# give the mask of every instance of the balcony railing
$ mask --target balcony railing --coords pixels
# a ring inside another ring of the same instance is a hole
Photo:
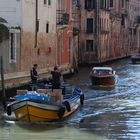
[[[69,20],[69,15],[70,14],[66,13],[66,11],[62,10],[57,10],[56,23],[56,25],[67,25]]]

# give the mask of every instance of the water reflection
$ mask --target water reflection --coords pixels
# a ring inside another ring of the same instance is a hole
[[[96,135],[94,135],[88,132],[83,131],[77,128],[68,126],[67,125],[49,124],[25,124],[18,123],[20,124],[15,124],[8,122],[1,126],[1,128],[2,128],[0,132],[0,139],[5,140],[13,140],[17,139],[24,140],[26,139],[31,140],[47,140],[45,139],[52,140],[64,140],[68,139],[69,140],[80,140],[78,139],[84,140],[87,138],[92,139],[97,140],[102,139],[107,140],[105,139],[107,138]]]
[[[119,63],[113,63],[109,65],[115,69],[118,77],[117,78],[116,88],[109,90],[104,89],[102,90],[92,89],[90,86],[90,82],[88,78],[84,79],[88,73],[90,68],[87,67],[82,69],[83,74],[78,76],[78,79],[85,81],[81,83],[74,82],[76,81],[76,76],[74,81],[71,81],[74,83],[80,86],[84,89],[84,91],[86,98],[85,104],[86,108],[84,108],[82,112],[82,116],[79,124],[80,128],[82,128],[86,129],[91,132],[96,133],[99,135],[102,134],[108,138],[109,139],[114,139],[139,140],[140,138],[140,122],[139,124],[140,118],[140,101],[140,93],[139,95],[140,87],[139,88],[140,80],[140,65],[133,65],[131,64],[129,59],[125,59],[127,60],[122,60],[121,59]],[[83,76],[82,78],[79,76]]]

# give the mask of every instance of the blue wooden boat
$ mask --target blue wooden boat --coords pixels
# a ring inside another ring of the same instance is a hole
[[[52,93],[51,89],[40,89],[36,92],[37,91],[30,91],[24,90],[20,91],[20,95],[16,95],[13,99],[13,101],[8,104],[7,107],[7,114],[11,116],[12,112],[14,113],[17,120],[27,122],[40,122],[53,121],[57,121],[67,117],[77,110],[80,105],[83,105],[84,99],[84,95],[81,90],[82,89],[76,88],[74,88],[70,94],[65,93],[65,95],[62,95],[62,90],[54,90]]]

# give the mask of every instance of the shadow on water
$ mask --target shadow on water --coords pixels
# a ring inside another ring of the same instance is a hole
[[[76,110],[78,111],[76,111],[69,116],[60,120],[56,121],[48,122],[32,122],[34,123],[26,122],[21,122],[17,120],[16,119],[14,113],[11,114],[11,116],[8,116],[7,113],[5,113],[1,114],[1,119],[0,117],[1,122],[11,125],[16,125],[23,129],[25,129],[33,131],[42,131],[53,130],[59,128],[61,128],[67,125],[68,126],[76,126],[74,127],[78,126],[80,120],[76,119],[76,121],[71,121],[69,120],[73,120],[74,117],[76,117],[78,112],[83,109],[83,106],[81,106]],[[81,119],[80,116],[79,119]]]
[[[44,122],[40,123],[31,123],[23,122],[11,121],[7,121],[5,122],[9,125],[13,125],[14,124],[21,128],[22,129],[23,129],[34,132],[41,132],[45,131],[54,130],[59,128],[63,128],[64,126],[64,124],[56,122],[52,123],[48,123]]]

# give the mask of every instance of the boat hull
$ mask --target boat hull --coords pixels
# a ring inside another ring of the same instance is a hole
[[[138,58],[131,58],[132,63],[135,64],[140,64],[140,57]]]
[[[32,101],[25,100],[21,101],[18,101],[14,103],[11,107],[12,112],[14,112],[17,120],[19,121],[32,122],[40,122],[57,121],[67,117],[73,113],[73,112],[77,110],[80,105],[80,98],[78,97],[73,99],[72,99],[68,101],[71,109],[70,110],[69,112],[66,107],[67,106],[62,106],[62,104],[60,105],[48,103],[39,103]],[[60,111],[61,109],[61,113]],[[65,110],[62,110],[63,109]]]
[[[104,88],[108,87],[106,88],[114,87],[115,85],[115,80],[116,82],[115,75],[115,71],[110,67],[93,67],[89,75],[91,80],[92,86],[94,87],[98,87],[96,88],[101,87],[106,87]]]
[[[133,64],[140,64],[140,54],[135,54],[131,56],[132,65]]]
[[[92,86],[99,87],[114,87],[115,85],[115,76],[114,75],[110,75],[108,76],[92,76],[91,79]]]

